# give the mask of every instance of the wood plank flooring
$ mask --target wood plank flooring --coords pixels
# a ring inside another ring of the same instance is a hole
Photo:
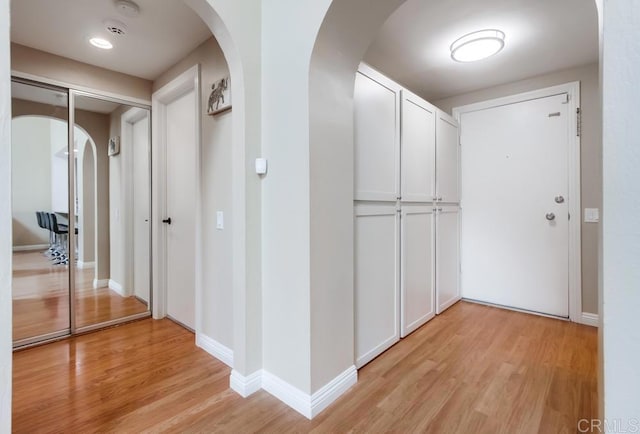
[[[311,422],[262,390],[245,400],[228,388],[230,369],[194,346],[194,335],[168,320],[145,320],[14,353],[13,430],[18,433],[79,432],[221,432],[238,433],[261,432],[389,432],[478,433],[575,433],[579,418],[597,418],[596,365],[597,329],[562,321],[468,303],[460,302],[396,345],[360,370],[358,384]]]
[[[63,330],[69,328],[69,311],[68,268],[64,266],[54,266],[46,256],[39,252],[17,252],[13,254],[13,279],[12,283],[13,299],[13,339],[17,340]],[[78,327],[90,325],[147,311],[146,305],[134,297],[123,297],[108,288],[93,289],[94,269],[82,269],[76,271],[76,323]]]

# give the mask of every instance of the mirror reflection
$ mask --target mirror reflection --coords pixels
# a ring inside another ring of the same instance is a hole
[[[76,94],[74,101],[75,109],[75,131],[80,130],[80,134],[74,134],[74,143],[77,149],[75,179],[77,236],[77,265],[75,274],[76,326],[80,328],[146,312],[149,307],[150,194],[149,145],[149,114],[147,110]]]
[[[74,127],[71,147],[68,135],[68,90],[14,81],[12,85],[12,122],[13,330],[14,346],[21,346],[149,314],[150,304],[150,119],[149,110],[74,93]],[[69,172],[73,172],[73,192],[69,183]]]
[[[70,325],[68,263],[68,220],[69,216],[68,195],[68,101],[66,92],[12,82],[12,222],[13,244],[13,340],[19,342],[41,336],[51,337],[68,334]]]

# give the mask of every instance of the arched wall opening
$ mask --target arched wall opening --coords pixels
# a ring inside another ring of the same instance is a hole
[[[78,267],[82,269],[85,265],[93,267],[95,260],[99,257],[97,225],[98,205],[97,187],[98,183],[97,174],[97,151],[95,143],[88,131],[80,125],[75,125],[76,179],[77,193],[76,191],[78,223],[80,230],[78,234],[77,244],[78,254]],[[47,109],[37,102],[28,102],[19,100],[14,105],[12,123],[16,121],[28,121],[32,118],[41,119],[46,119],[55,124],[65,134],[62,145],[66,148],[66,138],[67,124],[66,113],[58,116],[39,114],[30,114],[34,108]],[[53,176],[48,182],[25,182],[26,185],[30,185],[34,188],[45,188],[51,191],[51,195],[59,197],[66,197],[68,187],[65,178],[59,178],[65,180],[59,185],[54,185],[55,181]],[[39,207],[46,211],[53,209],[52,203],[60,199],[52,198],[46,207],[44,203]],[[28,173],[38,176],[50,172],[37,169]],[[60,159],[62,173],[66,172],[66,160]],[[109,253],[107,245],[107,251],[100,253],[108,257]],[[13,173],[21,172],[17,170]],[[97,275],[97,270],[93,273]]]
[[[260,15],[248,13],[256,4],[230,2],[219,0],[185,0],[186,4],[196,12],[209,28],[221,49],[229,69],[233,105],[232,112],[219,116],[216,120],[205,117],[204,122],[231,122],[230,174],[227,182],[231,187],[231,213],[233,220],[226,218],[232,248],[230,254],[213,256],[206,252],[206,246],[200,245],[196,254],[196,291],[203,292],[203,275],[211,265],[210,261],[218,261],[231,271],[232,322],[226,325],[231,334],[230,343],[225,342],[232,350],[231,363],[235,371],[247,375],[261,368],[260,259],[260,202],[259,179],[248,170],[248,162],[260,154],[260,80],[258,59],[260,51],[259,28]],[[216,170],[215,161],[202,161],[214,165],[202,167],[198,193],[201,204],[196,223],[202,230],[216,230],[211,224],[212,209],[206,207],[205,199],[207,182],[211,179],[211,171]],[[205,299],[203,305],[198,307],[201,317],[211,317],[216,311],[215,300]],[[209,150],[201,149],[201,157],[207,158]],[[211,84],[202,82],[201,86],[206,92]]]
[[[353,120],[353,95],[356,70],[370,44],[383,24],[405,1],[333,0],[330,5],[318,33],[310,60],[309,81],[309,115],[310,215],[322,215],[322,220],[311,226],[311,249],[314,253],[311,264],[311,290],[312,306],[341,305],[339,309],[312,309],[312,324],[323,324],[313,330],[312,351],[318,354],[334,352],[333,368],[312,370],[312,392],[322,386],[353,361],[353,277],[353,181],[354,177]],[[330,291],[326,288],[343,288],[344,292]],[[342,339],[330,339],[339,335]]]

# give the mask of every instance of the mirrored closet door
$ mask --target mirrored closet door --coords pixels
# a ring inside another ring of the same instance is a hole
[[[115,99],[16,79],[12,83],[12,125],[13,301],[13,327],[14,347],[22,347],[149,316],[151,306],[150,257],[150,115],[148,107],[132,105]]]
[[[12,286],[13,308],[13,337],[15,345],[25,345],[41,339],[50,339],[70,334],[70,292],[68,268],[69,237],[68,232],[69,211],[68,192],[69,185],[68,110],[68,94],[66,90],[52,87],[38,87],[23,83],[12,82],[12,199],[13,279]]]

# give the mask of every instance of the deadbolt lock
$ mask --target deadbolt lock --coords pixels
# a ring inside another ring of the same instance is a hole
[[[559,195],[560,196],[556,196],[554,200],[555,200],[555,202],[559,204],[564,203],[565,200],[563,196]]]

